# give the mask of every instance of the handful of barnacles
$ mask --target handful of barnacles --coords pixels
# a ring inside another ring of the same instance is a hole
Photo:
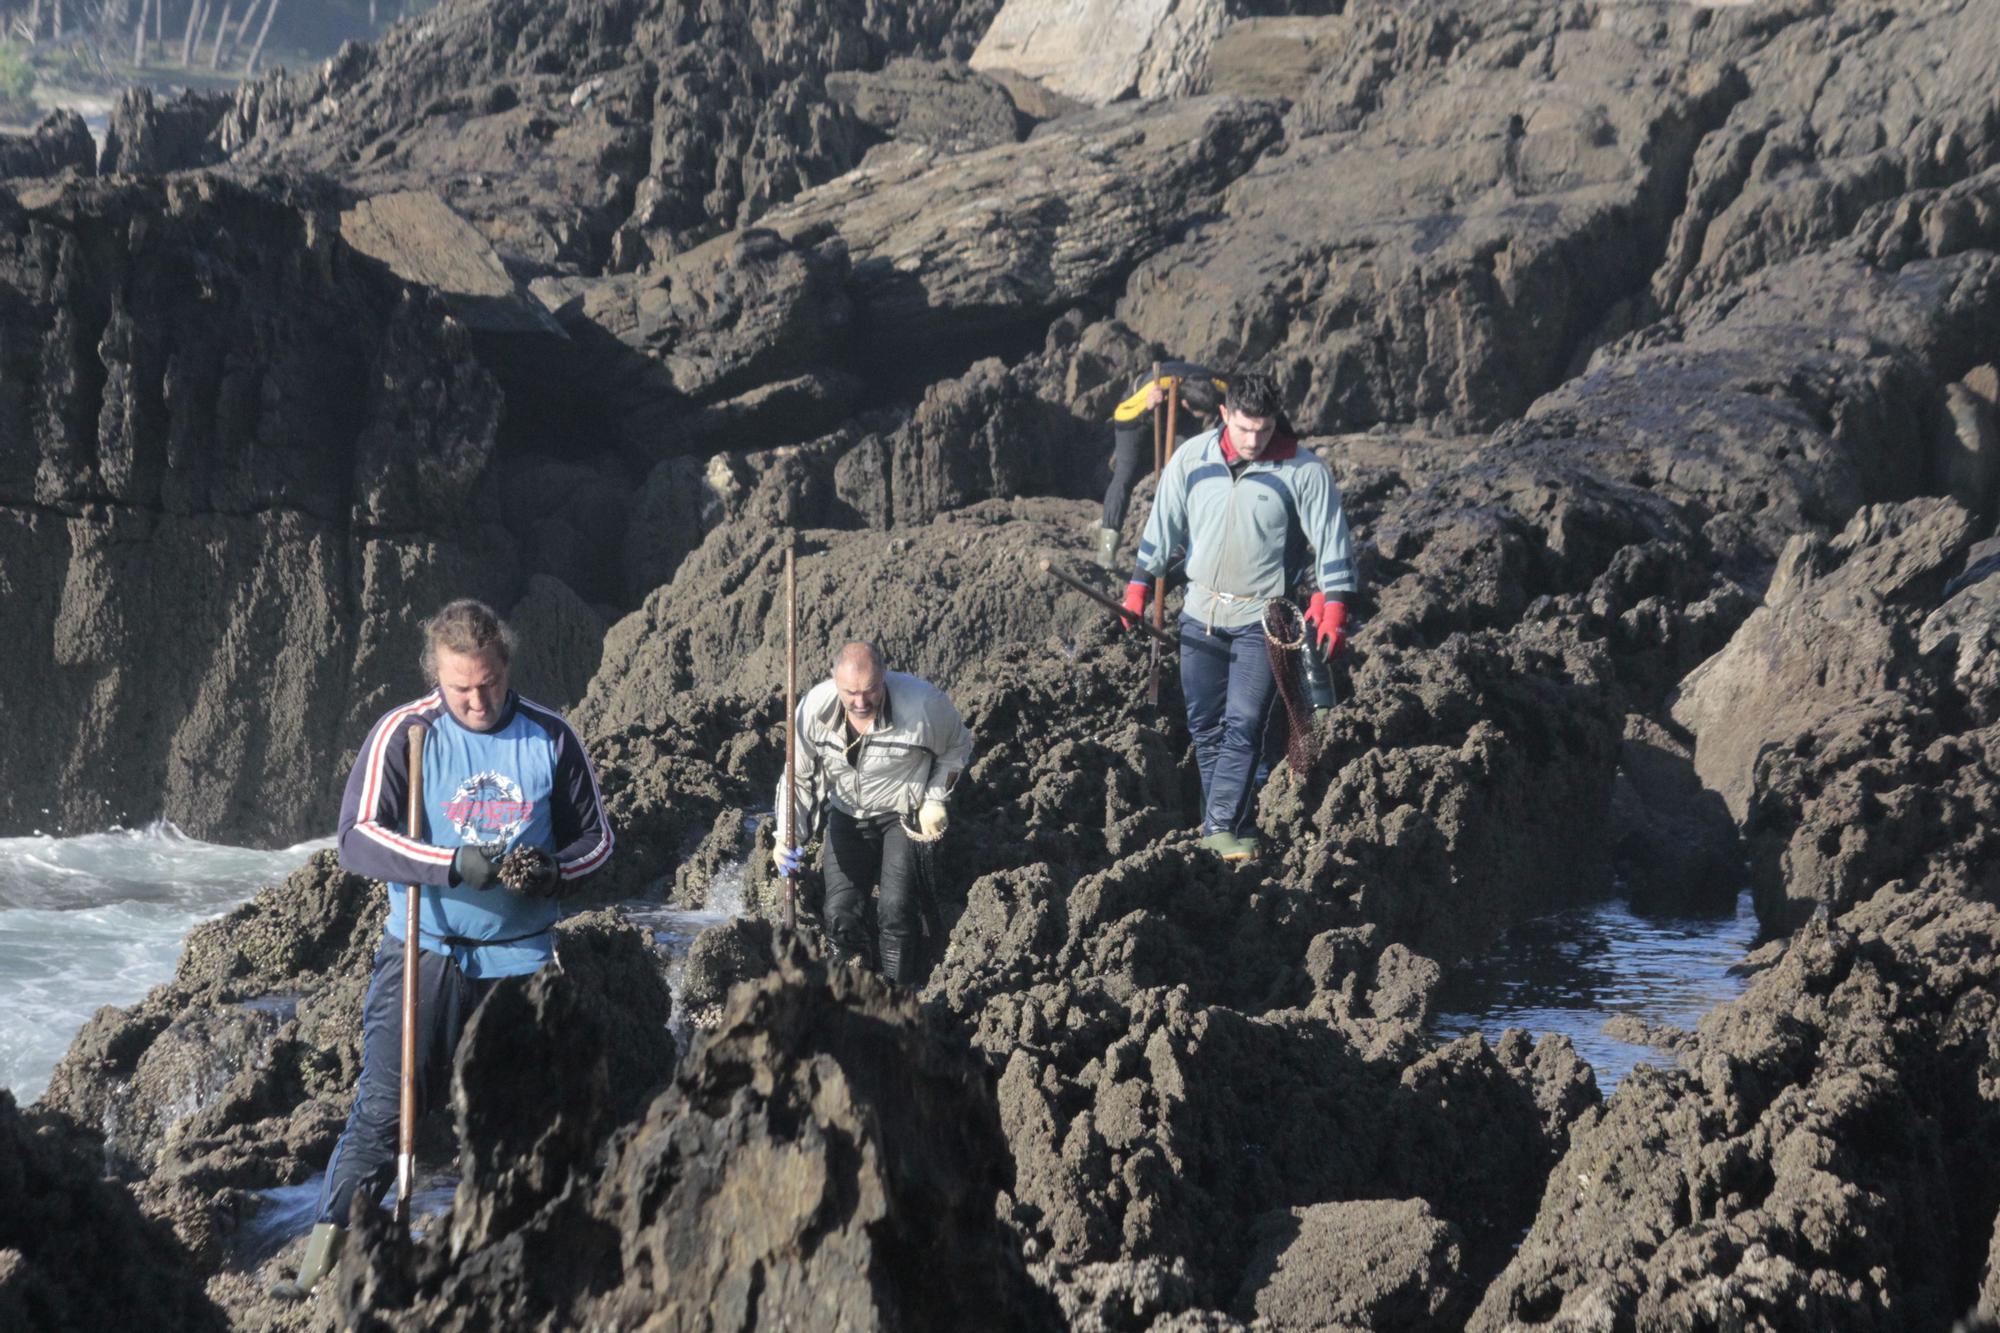
[[[554,896],[561,881],[555,863],[548,853],[539,847],[522,845],[509,852],[498,861],[496,868],[497,877],[507,889],[528,896]]]

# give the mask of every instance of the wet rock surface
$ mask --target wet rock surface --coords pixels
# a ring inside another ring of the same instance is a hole
[[[6,1218],[0,1225],[0,1321],[13,1328],[79,1328],[141,1325],[219,1331],[230,1327],[221,1310],[207,1299],[182,1250],[164,1226],[143,1216],[127,1191],[100,1178],[95,1141],[60,1113],[19,1109],[9,1094],[0,1093],[0,1170],[7,1182]]]
[[[309,75],[272,74],[234,100],[121,106],[105,181],[21,181],[0,212],[0,574],[11,594],[4,676],[42,701],[0,753],[1,820],[122,802],[247,840],[317,833],[360,727],[413,684],[409,622],[449,592],[488,595],[531,635],[522,688],[573,705],[621,838],[601,896],[701,907],[738,882],[746,915],[697,942],[681,980],[698,1032],[670,1087],[667,988],[638,931],[595,913],[565,927],[563,969],[505,986],[477,1019],[424,1152],[463,1155],[452,1212],[415,1245],[371,1219],[316,1302],[281,1313],[260,1292],[297,1250],[254,1266],[232,1249],[262,1190],[311,1178],[345,1115],[381,895],[323,857],[191,940],[174,982],[88,1024],[51,1083],[44,1114],[71,1116],[240,1327],[747,1326],[793,1318],[870,1327],[1938,1327],[1991,1306],[2000,1180],[1990,1167],[2000,581],[1993,546],[2000,349],[2000,184],[1990,79],[1997,28],[1974,0],[1725,7],[1641,4],[1179,5],[1025,73],[970,54],[1049,5],[556,5],[448,4]],[[1223,865],[1196,847],[1199,788],[1171,662],[1152,705],[1147,647],[1038,565],[1086,571],[1115,404],[1162,354],[1267,369],[1345,491],[1362,585],[1334,708],[1259,796],[1260,858]],[[797,533],[801,689],[851,637],[949,689],[979,741],[938,856],[941,932],[914,994],[834,969],[781,929],[765,811],[782,765],[783,550]],[[1747,994],[1686,1031],[1625,1024],[1664,1053],[1605,1098],[1567,1040],[1515,1031],[1436,1044],[1425,1029],[1441,976],[1519,920],[1615,892],[1665,912],[1733,898],[1748,876],[1766,935]],[[480,328],[441,247],[354,249],[339,219],[416,208],[420,238],[457,235],[532,333]]]
[[[1033,1286],[993,1207],[1005,1179],[1003,1142],[983,1075],[975,1063],[879,981],[787,951],[767,978],[736,992],[718,1028],[697,1045],[675,1082],[617,1142],[596,1188],[562,1193],[489,1249],[475,1235],[402,1253],[388,1240],[352,1252],[339,1271],[343,1317],[352,1327],[490,1327],[496,1322],[710,1328],[717,1318],[754,1325],[769,1308],[823,1326],[1013,1328],[1050,1326],[1053,1303]],[[462,1188],[467,1201],[485,1196],[470,1178]],[[557,1095],[551,1086],[537,1104],[552,1111]]]
[[[1636,1070],[1607,1106],[1573,1127],[1570,1151],[1550,1178],[1541,1213],[1509,1268],[1487,1293],[1471,1328],[1564,1327],[1579,1321],[1679,1325],[1731,1320],[1745,1326],[1944,1327],[1973,1306],[1996,1205],[1994,1173],[1976,1144],[1994,1112],[1980,1069],[1990,1064],[1994,908],[1950,893],[1911,892],[1891,885],[1837,921],[1809,923],[1741,1000],[1705,1018],[1678,1071]]]

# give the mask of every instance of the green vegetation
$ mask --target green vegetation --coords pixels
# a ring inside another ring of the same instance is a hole
[[[32,116],[35,110],[32,97],[36,81],[35,73],[28,59],[10,44],[0,44],[0,114],[14,119],[24,115]]]

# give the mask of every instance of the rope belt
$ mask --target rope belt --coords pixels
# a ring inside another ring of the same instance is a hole
[[[436,934],[419,925],[419,935],[454,949],[506,945],[537,938],[548,933],[551,928],[547,927],[529,933],[503,938],[476,938],[453,935]]]
[[[1197,590],[1213,599],[1224,603],[1237,604],[1266,603],[1269,599],[1261,596],[1226,593],[1197,583],[1191,583],[1190,588]],[[1212,634],[1214,630],[1213,617],[1203,626],[1206,632]]]

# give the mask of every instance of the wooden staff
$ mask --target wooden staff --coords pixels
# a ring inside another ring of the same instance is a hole
[[[797,705],[797,630],[795,540],[788,540],[785,552],[785,578],[787,641],[787,667],[785,709],[785,746],[784,799],[786,804],[785,835],[786,851],[795,850],[798,845],[798,808],[796,799],[795,720]],[[788,930],[796,930],[796,877],[788,874],[785,878],[785,925]]]
[[[1178,378],[1169,383],[1167,392],[1165,442],[1159,449],[1156,459],[1156,478],[1155,505],[1159,503],[1159,486],[1162,480],[1167,453],[1171,451],[1176,438],[1178,395]],[[1163,559],[1162,573],[1155,581],[1152,611],[1156,642],[1166,638],[1164,628],[1164,604],[1165,588]],[[1158,650],[1156,646],[1150,702],[1158,705],[1159,679]],[[1156,364],[1156,385],[1159,378]]]
[[[1155,508],[1159,503],[1159,481],[1163,471],[1165,460],[1162,406],[1157,397],[1157,388],[1161,375],[1161,364],[1156,360],[1152,365],[1150,387],[1156,392],[1153,404],[1154,456],[1153,474],[1155,482],[1154,502]],[[1148,703],[1157,708],[1160,695],[1160,633],[1155,633],[1149,645]],[[1160,607],[1164,594],[1164,579],[1156,577],[1154,584],[1154,621],[1152,627],[1156,632],[1161,629]]]
[[[1044,559],[1039,562],[1040,570],[1122,618],[1131,615],[1124,606],[1054,566],[1051,560]],[[1156,648],[1160,645],[1178,648],[1178,639],[1141,618],[1134,622],[1136,627],[1154,639]]]
[[[400,1125],[395,1224],[404,1229],[409,1224],[411,1198],[415,1185],[415,1148],[417,1115],[416,1052],[420,976],[419,911],[421,885],[406,884],[406,922],[402,994],[402,1028],[400,1080]],[[415,722],[407,730],[409,788],[407,798],[408,833],[413,841],[424,841],[423,753],[427,728]]]

